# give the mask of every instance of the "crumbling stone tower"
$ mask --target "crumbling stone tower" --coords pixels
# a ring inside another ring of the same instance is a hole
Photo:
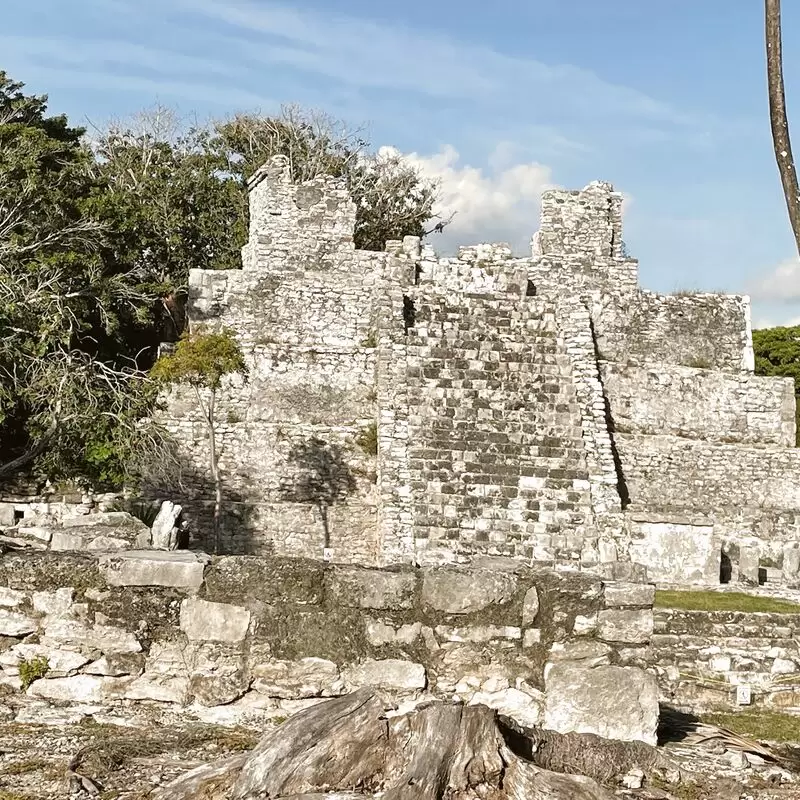
[[[248,383],[232,379],[222,413],[220,461],[229,500],[225,545],[230,552],[273,552],[369,563],[461,561],[483,555],[506,556],[635,576],[646,566],[657,580],[719,580],[721,560],[771,556],[795,563],[799,463],[794,443],[794,399],[790,380],[754,377],[748,297],[713,295],[661,296],[638,288],[638,263],[624,254],[621,197],[608,183],[593,183],[580,192],[553,191],[544,194],[540,227],[528,258],[515,258],[503,244],[463,247],[455,258],[438,258],[416,238],[388,242],[384,253],[356,251],[353,244],[355,209],[343,186],[328,177],[294,185],[285,160],[278,156],[254,175],[250,185],[251,228],[241,271],[192,270],[188,313],[193,326],[227,327],[237,333],[251,368]],[[172,393],[167,420],[183,441],[191,477],[190,507],[201,539],[208,499],[204,431],[189,393]]]

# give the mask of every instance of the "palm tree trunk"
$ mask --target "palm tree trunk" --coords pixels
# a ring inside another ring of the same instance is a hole
[[[799,255],[800,253],[800,189],[794,163],[791,147],[786,109],[782,59],[781,14],[780,0],[765,0],[765,24],[769,107],[774,149],[790,221]]]

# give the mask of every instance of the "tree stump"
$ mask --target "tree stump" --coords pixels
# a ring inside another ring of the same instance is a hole
[[[368,687],[343,697],[321,703],[298,714],[265,735],[252,752],[195,769],[155,793],[152,800],[337,800],[381,794],[387,800],[610,800],[614,794],[606,787],[635,767],[649,773],[674,767],[654,747],[641,743],[621,743],[581,734],[561,735],[547,730],[522,728],[486,707],[435,701],[404,715],[387,717],[382,699]]]

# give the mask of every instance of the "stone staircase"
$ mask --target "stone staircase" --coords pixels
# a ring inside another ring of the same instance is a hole
[[[484,553],[532,558],[537,561],[579,558],[584,527],[590,518],[589,486],[579,410],[571,375],[570,359],[557,335],[554,308],[544,300],[513,295],[444,295],[428,292],[417,295],[413,324],[408,328],[407,371],[409,414],[409,459],[417,543],[427,539],[429,548],[441,544],[462,554]]]

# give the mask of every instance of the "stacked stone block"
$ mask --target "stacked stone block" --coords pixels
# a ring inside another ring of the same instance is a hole
[[[279,558],[225,557],[212,560],[186,553],[129,552],[92,558],[43,555],[4,558],[0,571],[0,634],[6,643],[0,657],[0,685],[20,693],[22,664],[38,657],[49,665],[13,703],[22,711],[41,703],[93,704],[95,713],[135,714],[139,703],[153,704],[204,719],[235,723],[266,717],[284,717],[321,700],[370,684],[395,701],[419,702],[435,698],[487,704],[528,724],[542,723],[560,731],[581,730],[624,739],[654,740],[658,713],[655,680],[639,666],[652,630],[652,586],[605,583],[594,577],[486,563],[466,569],[445,568],[377,570]]]
[[[800,706],[800,653],[797,645],[800,623],[796,614],[737,612],[711,612],[656,609],[654,631],[645,656],[658,680],[662,700],[694,711],[720,708],[767,707],[795,712]],[[748,691],[737,699],[738,687],[745,687]]]

